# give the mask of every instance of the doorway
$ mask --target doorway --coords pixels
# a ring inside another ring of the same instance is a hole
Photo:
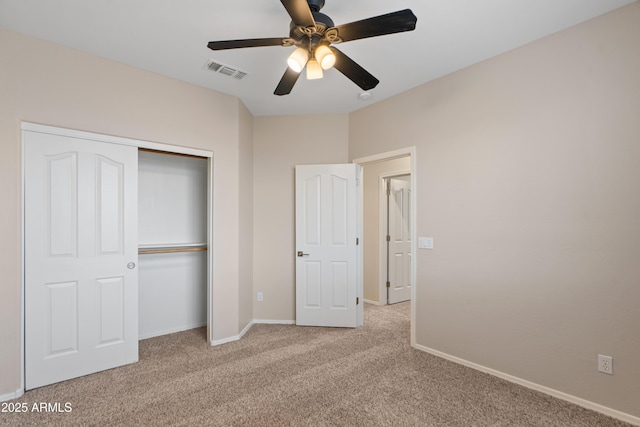
[[[404,175],[408,175],[411,190],[408,197],[408,211],[409,245],[411,254],[415,254],[417,241],[416,235],[417,179],[417,156],[415,147],[409,147],[401,149],[354,159],[353,162],[362,165],[364,170],[363,187],[363,255],[364,273],[363,277],[364,301],[371,304],[380,305],[387,305],[386,277],[387,271],[386,261],[387,257],[386,232],[386,199],[384,205],[379,201],[386,196],[385,178]],[[409,274],[411,286],[409,292],[411,301],[415,301],[416,285],[416,262],[411,262],[409,266]],[[415,345],[415,304],[411,303],[411,345]]]
[[[387,196],[387,180],[392,177],[405,175],[410,176],[411,169],[409,156],[399,158],[379,161],[366,164],[363,168],[363,207],[364,213],[363,217],[364,275],[364,298],[367,303],[378,305],[387,305],[388,257],[388,245],[387,238],[388,232],[387,219],[388,215]]]

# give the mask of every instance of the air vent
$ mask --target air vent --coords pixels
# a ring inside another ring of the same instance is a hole
[[[233,67],[226,65],[212,59],[209,59],[203,68],[205,68],[213,72],[227,76],[231,77],[237,80],[240,80],[248,75],[248,73],[237,69]]]
[[[223,67],[223,65],[212,60],[209,60],[205,66],[210,70],[216,72],[221,68]]]

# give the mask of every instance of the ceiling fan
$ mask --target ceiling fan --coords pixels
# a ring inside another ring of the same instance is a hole
[[[286,95],[290,93],[301,73],[306,68],[307,79],[322,78],[322,71],[334,67],[365,91],[373,89],[380,81],[338,49],[331,45],[343,42],[413,30],[415,29],[417,19],[410,9],[398,11],[338,26],[326,15],[320,12],[326,0],[281,0],[291,19],[289,37],[281,38],[267,38],[215,41],[208,42],[208,48],[215,50],[268,46],[297,46],[287,61],[288,67],[274,92],[275,95]]]

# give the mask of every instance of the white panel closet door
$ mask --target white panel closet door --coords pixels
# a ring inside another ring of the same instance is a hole
[[[389,230],[388,255],[388,277],[389,281],[388,294],[388,303],[391,304],[411,300],[411,245],[410,214],[410,176],[389,178],[389,207],[388,226]]]
[[[30,131],[24,131],[25,179],[25,372],[26,390],[138,361],[137,208],[137,148]]]
[[[357,284],[357,250],[356,239],[357,233],[356,176],[357,170],[355,164],[339,164],[335,165],[314,165],[296,166],[296,272],[296,325],[312,326],[357,327],[357,309],[356,298],[359,292]]]

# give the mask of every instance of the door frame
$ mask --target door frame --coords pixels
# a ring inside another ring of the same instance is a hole
[[[396,171],[380,174],[378,183],[379,187],[379,240],[378,244],[379,248],[379,298],[378,305],[389,305],[388,290],[386,286],[386,278],[388,274],[389,264],[388,242],[386,240],[387,227],[389,220],[387,205],[388,200],[387,197],[385,183],[386,179],[402,176],[411,176],[411,169],[408,170]],[[409,213],[413,216],[413,211]],[[414,226],[411,222],[410,227]],[[413,234],[410,235],[413,239]]]
[[[411,192],[411,197],[410,201],[411,205],[410,213],[411,217],[410,223],[411,231],[411,248],[412,254],[417,254],[417,231],[416,227],[417,211],[417,177],[418,173],[417,166],[417,150],[415,146],[412,146],[395,150],[353,159],[352,162],[365,166],[366,164],[395,159],[408,156],[410,158]],[[417,260],[411,263],[411,281],[412,285],[411,294],[410,336],[410,343],[413,348],[416,344],[415,330],[416,316],[415,300],[416,302],[416,270]]]
[[[203,157],[208,159],[207,183],[207,244],[208,249],[207,264],[207,339],[209,343],[213,343],[213,310],[211,298],[213,287],[213,192],[214,152],[206,150],[127,138],[34,123],[21,120],[21,359],[20,389],[13,398],[19,397],[25,393],[25,275],[25,193],[25,138],[24,133],[28,131],[89,140],[99,142],[144,148],[164,152],[168,154],[182,154]]]

